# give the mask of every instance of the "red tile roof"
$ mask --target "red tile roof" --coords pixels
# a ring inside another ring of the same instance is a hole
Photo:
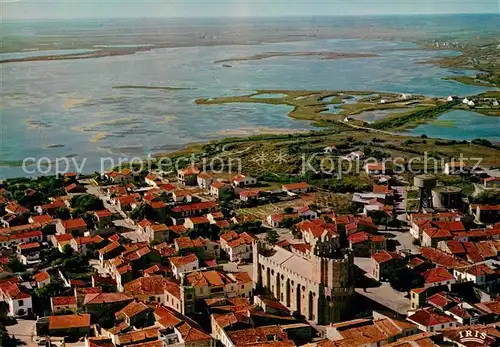
[[[187,265],[194,262],[197,262],[198,260],[197,256],[194,254],[190,254],[185,256],[173,257],[169,258],[169,260],[175,267],[179,268]]]
[[[141,277],[125,284],[124,287],[124,292],[128,294],[133,296],[152,295],[162,295],[165,289],[171,282],[162,276],[157,276]]]
[[[298,182],[300,183],[296,183],[286,184],[282,185],[282,189],[287,191],[296,190],[308,189],[309,188],[309,184],[306,182]]]
[[[19,249],[23,250],[39,248],[40,247],[40,243],[36,242],[31,242],[29,243],[25,243],[18,245]]]
[[[75,219],[71,219],[63,221],[61,221],[61,222],[63,226],[66,230],[71,229],[73,229],[86,228],[87,226],[86,222],[81,218],[77,218]]]
[[[46,215],[32,216],[31,219],[33,222],[34,223],[49,223],[53,221],[54,220],[51,216],[44,214]]]
[[[190,212],[207,210],[214,209],[217,207],[217,203],[212,201],[207,201],[209,202],[201,202],[184,205],[177,206],[172,209],[173,212],[177,213],[186,212]]]
[[[100,293],[96,294],[85,294],[83,305],[93,304],[109,304],[121,302],[131,301],[132,299],[131,297],[123,293]]]
[[[425,233],[429,238],[434,239],[451,238],[452,236],[452,234],[447,229],[431,228],[427,228],[425,229],[424,229],[423,233]]]
[[[425,283],[430,284],[446,281],[454,280],[455,279],[453,275],[444,268],[440,267],[436,267],[438,268],[433,268],[426,271],[422,274],[423,278],[425,279]]]
[[[34,280],[37,282],[42,282],[50,278],[50,275],[45,271],[41,271],[33,276]]]
[[[21,287],[16,283],[9,283],[5,284],[0,285],[0,291],[2,291],[7,296],[14,300],[22,299],[31,298],[31,295],[23,291],[24,289]]]
[[[226,186],[227,185],[223,182],[217,181],[211,183],[211,187],[215,188],[216,189],[220,189]]]
[[[402,257],[399,253],[393,252],[391,252],[383,250],[383,251],[374,254],[370,257],[373,259],[378,263],[384,263],[391,260],[396,259],[402,259]]]
[[[90,327],[90,314],[77,314],[73,315],[65,315],[49,316],[49,330],[57,330],[79,328]]]
[[[132,301],[126,306],[122,309],[115,313],[115,317],[119,320],[121,316],[129,317],[130,318],[147,311],[149,309],[147,305],[146,306],[143,302],[137,301]]]
[[[475,276],[486,276],[495,273],[495,271],[485,264],[476,264],[466,269],[465,272]]]
[[[95,211],[94,213],[98,218],[102,218],[111,217],[112,215],[112,214],[109,210],[105,209],[103,210]]]
[[[51,297],[51,302],[52,306],[65,306],[76,305],[77,303],[76,297],[74,296],[66,296],[64,297]]]
[[[431,262],[443,267],[447,268],[456,269],[470,266],[471,264],[461,259],[444,252],[434,248],[426,247],[420,248],[420,252],[423,257],[427,259]]]
[[[427,327],[453,322],[457,322],[455,319],[444,314],[442,314],[430,309],[421,309],[408,316],[408,320]]]

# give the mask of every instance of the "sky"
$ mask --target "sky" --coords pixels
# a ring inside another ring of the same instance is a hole
[[[243,17],[276,16],[327,15],[369,15],[392,14],[423,14],[446,13],[500,13],[500,0],[325,0],[198,0],[0,0],[0,15],[3,20],[16,19],[63,19],[96,18],[189,17]]]

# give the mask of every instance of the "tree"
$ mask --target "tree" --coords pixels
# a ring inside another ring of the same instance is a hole
[[[267,234],[267,238],[266,238],[269,243],[273,244],[273,245],[277,243],[279,239],[279,234],[275,231],[277,230],[271,229]]]
[[[26,270],[26,266],[17,259],[18,258],[14,256],[10,258],[8,263],[6,265],[9,270],[14,273],[21,272],[25,272]]]
[[[405,267],[395,271],[391,272],[389,275],[389,281],[392,288],[399,291],[406,292],[410,291],[411,289],[423,286],[424,282],[424,278],[422,277],[420,273],[410,268]]]
[[[76,208],[80,208],[84,210],[85,211],[94,211],[101,210],[104,208],[103,201],[98,197],[94,195],[90,194],[84,194],[82,195],[75,195],[71,200],[71,207]]]
[[[478,204],[479,204],[500,205],[500,192],[496,191],[484,191],[472,199],[473,203]]]
[[[233,200],[234,198],[234,191],[231,189],[222,189],[219,195],[219,201],[223,202],[227,202]]]
[[[284,209],[284,213],[287,214],[292,214],[294,212],[294,208],[292,207],[287,207]]]
[[[55,214],[57,218],[64,220],[70,219],[71,216],[70,213],[69,209],[65,207],[60,207],[55,210]]]

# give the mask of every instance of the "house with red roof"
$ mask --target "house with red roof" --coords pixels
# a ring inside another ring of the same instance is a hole
[[[435,267],[437,268],[432,268],[422,273],[422,277],[424,278],[424,286],[427,287],[442,286],[446,285],[449,286],[455,283],[456,281],[455,277],[446,268],[440,267]]]
[[[210,186],[214,179],[214,178],[211,174],[204,172],[203,172],[197,175],[197,183],[199,188],[202,189],[209,189]]]
[[[72,234],[60,234],[58,235],[52,235],[48,238],[52,241],[53,246],[55,247],[62,253],[66,245],[70,245],[71,247],[71,242],[74,238]]]
[[[61,220],[57,223],[56,228],[57,233],[60,234],[69,234],[83,236],[84,234],[87,230],[87,225],[83,218],[74,218],[76,219]]]
[[[162,181],[160,177],[155,174],[151,173],[149,173],[145,178],[145,183],[148,185],[153,187],[157,187]]]
[[[348,236],[349,246],[350,249],[353,250],[354,256],[361,257],[368,257],[375,253],[386,249],[386,241],[384,235],[375,235],[364,232],[358,232]]]
[[[443,228],[436,228],[431,227],[423,229],[422,238],[421,244],[425,247],[437,247],[438,242],[443,241],[451,240],[452,236],[451,232],[447,229]],[[457,222],[460,223],[462,222]]]
[[[306,193],[310,188],[309,184],[306,182],[301,182],[297,183],[293,183],[287,184],[282,185],[282,190],[288,193],[289,194],[297,194]]]
[[[189,190],[185,189],[177,189],[172,192],[172,198],[174,202],[178,202],[178,203],[182,202],[189,203],[192,201],[192,197],[193,193]]]
[[[31,223],[51,224],[55,221],[54,220],[50,215],[46,214],[41,214],[43,215],[31,216],[30,216],[28,220],[30,224]]]
[[[239,200],[246,202],[253,201],[257,200],[260,194],[260,190],[258,189],[243,189],[245,190],[241,190],[239,194]]]
[[[89,335],[91,327],[91,314],[75,314],[73,315],[53,315],[49,317],[49,336],[59,336],[63,337],[68,336],[74,337],[75,336],[85,336]]]
[[[257,179],[249,176],[243,175],[240,174],[233,177],[232,176],[231,182],[234,187],[245,187],[251,185],[253,185],[257,183]]]
[[[100,228],[104,228],[110,226],[112,223],[113,216],[111,212],[107,209],[102,209],[104,210],[94,211],[93,214],[97,221],[97,226]]]
[[[156,324],[164,330],[173,331],[168,337],[168,345],[205,347],[212,347],[215,343],[212,337],[201,328],[198,323],[189,318],[184,316],[171,307],[159,306],[154,309],[154,316],[156,320]],[[147,347],[157,347],[155,346],[144,346]]]
[[[127,168],[125,168],[120,171],[111,171],[104,174],[104,177],[110,181],[116,184],[123,183],[129,183],[133,182],[135,177],[133,171]]]
[[[77,308],[77,300],[76,296],[65,296],[61,297],[51,297],[50,299],[52,312],[54,313],[59,311],[63,311],[72,310],[76,312]]]
[[[138,300],[145,302],[150,302],[165,303],[165,289],[173,283],[175,283],[160,275],[155,275],[153,276],[141,277],[133,280],[129,282],[124,285],[124,293]]]
[[[447,328],[452,328],[457,327],[458,323],[457,320],[443,313],[441,313],[431,308],[424,309],[420,309],[416,311],[408,316],[407,320],[417,325],[420,330],[426,332],[438,332],[443,330]]]
[[[499,278],[499,276],[493,268],[484,263],[480,264],[475,264],[469,267],[454,270],[454,275],[459,282],[464,281],[471,281],[480,286],[485,286],[489,287],[495,284]]]
[[[172,211],[173,218],[179,218],[179,219],[191,216],[196,216],[205,215],[218,209],[218,204],[214,201],[204,201],[182,205],[176,206],[170,210]],[[180,224],[179,222],[175,224]]]
[[[405,266],[403,258],[399,253],[384,250],[377,253],[371,255],[372,268],[371,274],[378,282],[387,278],[389,274]]]
[[[215,181],[211,183],[210,188],[210,194],[218,198],[223,190],[224,191],[231,189],[233,188],[229,185],[223,182],[219,181]]]
[[[87,312],[91,313],[93,316],[98,318],[101,317],[112,309],[117,311],[121,309],[131,302],[133,298],[125,293],[116,292],[108,293],[100,292],[102,293],[90,293],[85,295],[83,301],[83,306]]]
[[[212,258],[218,258],[220,255],[220,247],[219,243],[206,238],[200,237],[193,239],[187,236],[183,236],[175,239],[174,242],[175,250],[178,252],[184,253],[192,251],[195,249],[204,253],[205,256]]]
[[[138,198],[139,200],[139,196],[134,194],[129,195],[119,196],[115,198],[114,197],[114,201],[117,206],[118,209],[123,212],[131,211],[132,210],[139,205]]]
[[[146,226],[146,230],[145,232],[147,239],[151,242],[155,241],[158,242],[170,241],[171,240],[169,228],[164,224],[162,223],[151,223]]]
[[[50,283],[50,276],[46,271],[42,271],[34,275],[33,276],[34,281],[35,280],[37,288],[40,288]]]
[[[148,314],[153,310],[140,300],[134,300],[126,306],[119,311],[115,312],[115,316],[117,321],[124,321],[130,326],[137,328],[141,328],[146,326],[148,322]]]
[[[178,172],[177,176],[178,180],[181,184],[189,186],[193,186],[197,185],[197,177],[199,173],[200,175],[200,170],[193,166],[191,166],[184,169],[178,170]]]
[[[186,229],[191,230],[201,231],[202,230],[206,230],[210,227],[210,223],[209,219],[205,216],[201,216],[197,217],[189,217],[185,219],[184,224],[183,224]]]
[[[495,223],[500,222],[500,205],[483,205],[479,204],[477,205],[471,205],[471,213],[479,223],[491,224]]]
[[[286,213],[276,213],[268,216],[267,216],[266,220],[268,224],[272,227],[276,228],[283,227],[285,224],[286,219],[291,220],[301,220],[298,218],[300,218],[298,213],[284,214]]]
[[[185,256],[170,257],[169,260],[172,270],[173,274],[176,278],[180,278],[181,273],[193,271],[199,269],[199,262],[198,257],[194,254],[190,254]]]
[[[29,210],[21,205],[16,201],[10,201],[5,205],[4,209],[7,213],[20,216],[29,214]]]
[[[252,258],[252,247],[253,237],[245,232],[238,234],[233,231],[228,231],[221,235],[220,236],[220,246],[222,250],[226,253],[228,257],[231,262],[235,262],[244,260],[248,260]]]
[[[380,162],[378,163],[369,163],[365,164],[365,170],[368,175],[380,175],[385,173],[385,164],[384,162]]]
[[[16,318],[28,316],[32,315],[33,311],[32,301],[32,297],[24,287],[17,283],[12,283],[8,281],[0,284],[0,300],[5,302],[7,305],[7,312],[8,316]]]
[[[303,239],[306,243],[310,244],[315,245],[318,240],[325,241],[333,240],[338,243],[339,241],[339,236],[336,223],[327,222],[323,219],[316,219],[314,220],[306,220],[301,222],[296,225],[297,230],[302,233]]]

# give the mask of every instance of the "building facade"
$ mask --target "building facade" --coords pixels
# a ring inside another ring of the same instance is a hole
[[[254,288],[266,288],[284,305],[291,310],[303,315],[308,320],[313,321],[317,324],[324,324],[340,321],[348,310],[349,305],[354,293],[353,257],[349,250],[341,250],[333,240],[317,241],[312,250],[307,254],[287,250],[278,246],[273,247],[263,241],[257,240],[253,242]]]

